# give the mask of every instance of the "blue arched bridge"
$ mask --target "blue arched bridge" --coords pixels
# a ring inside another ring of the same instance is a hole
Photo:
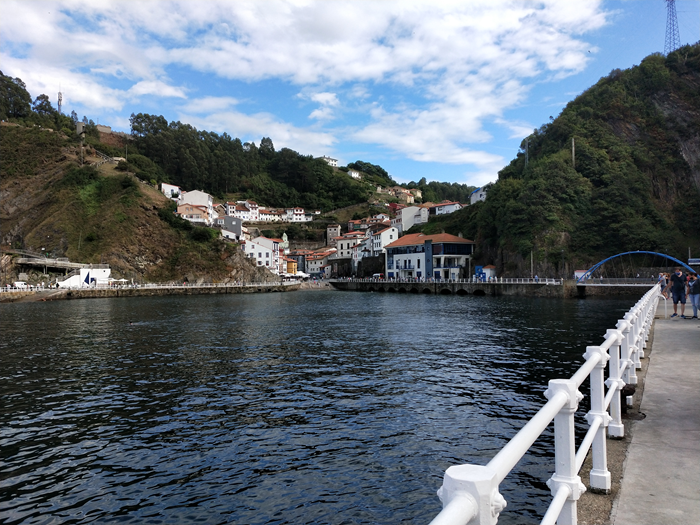
[[[577,284],[586,284],[586,281],[590,280],[596,270],[597,270],[607,262],[626,255],[641,255],[645,254],[663,258],[671,261],[691,272],[695,271],[685,263],[669,255],[650,251],[633,251],[629,252],[626,252],[614,255],[599,262],[586,271],[582,276],[577,279]]]

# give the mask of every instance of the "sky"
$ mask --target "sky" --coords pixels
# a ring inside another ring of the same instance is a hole
[[[33,98],[45,92],[56,108],[59,89],[63,96],[62,112],[85,117],[128,133],[131,113],[149,113],[258,144],[263,137],[271,138],[276,149],[287,147],[303,154],[336,158],[341,166],[360,159],[384,167],[397,182],[431,180],[480,186],[497,179],[497,173],[514,158],[524,137],[559,114],[566,104],[615,68],[628,69],[653,52],[664,52],[667,7],[665,0],[464,0],[456,1],[328,0],[180,1],[68,0],[64,1],[2,0],[0,7],[0,68],[5,75],[22,78]],[[700,42],[700,0],[675,0],[681,44]]]

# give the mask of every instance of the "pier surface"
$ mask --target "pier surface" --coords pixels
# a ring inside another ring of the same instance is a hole
[[[619,495],[613,507],[610,523],[614,525],[667,525],[700,523],[700,415],[700,322],[696,319],[664,319],[664,305],[662,300],[657,310],[651,354],[640,408],[647,418],[632,422],[631,440],[627,453]],[[692,309],[688,303],[686,310],[692,317]],[[668,304],[668,314],[672,314],[672,305]]]

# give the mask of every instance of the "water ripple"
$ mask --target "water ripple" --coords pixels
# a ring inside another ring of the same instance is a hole
[[[543,392],[549,379],[569,376],[580,362],[586,345],[601,343],[604,333],[635,300],[577,301],[302,292],[270,295],[123,299],[3,305],[3,336],[0,351],[0,522],[8,524],[84,523],[114,521],[129,523],[307,523],[354,524],[427,523],[440,510],[436,493],[446,467],[463,462],[485,464],[544,402]],[[545,433],[500,488],[509,504],[499,523],[537,523],[550,494],[544,483],[551,473],[552,433]]]

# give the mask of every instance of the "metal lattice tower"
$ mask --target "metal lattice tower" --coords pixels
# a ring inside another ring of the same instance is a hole
[[[675,0],[666,0],[667,8],[667,20],[665,40],[664,54],[667,55],[680,47],[680,38],[675,4]]]
[[[58,95],[58,113],[61,114],[62,104],[62,94],[59,90]]]

